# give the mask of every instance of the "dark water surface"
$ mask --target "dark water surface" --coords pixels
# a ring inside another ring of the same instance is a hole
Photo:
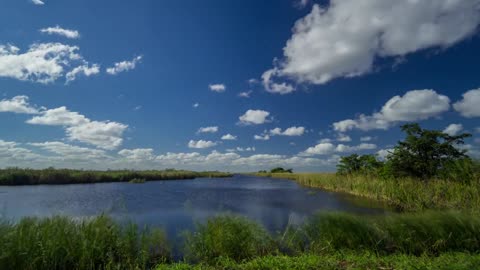
[[[184,229],[191,229],[194,222],[225,212],[244,215],[261,223],[271,231],[283,230],[287,224],[299,224],[307,217],[319,211],[339,211],[372,214],[382,214],[388,211],[377,203],[343,194],[327,192],[316,189],[302,187],[293,181],[238,175],[231,178],[159,181],[148,182],[143,184],[119,183],[24,186],[0,186],[0,216],[13,222],[24,216],[40,216],[65,215],[78,218],[90,217],[104,213],[119,220],[132,221],[142,225],[163,226],[172,237]]]

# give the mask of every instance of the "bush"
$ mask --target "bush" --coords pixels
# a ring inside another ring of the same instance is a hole
[[[272,239],[263,227],[242,217],[229,215],[221,215],[214,218],[210,219],[204,224],[197,224],[195,232],[189,232],[185,233],[185,257],[190,261],[197,262],[199,261],[211,263],[215,262],[219,257],[232,259],[238,262],[246,259],[250,259],[268,254],[274,251],[274,247]]]

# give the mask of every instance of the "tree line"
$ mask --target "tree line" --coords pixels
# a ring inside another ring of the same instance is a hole
[[[362,155],[354,154],[342,157],[337,166],[337,173],[342,175],[351,174],[364,174],[373,175],[385,178],[403,178],[407,177],[425,180],[438,178],[457,181],[468,182],[479,178],[480,174],[480,163],[467,155],[467,150],[462,148],[465,139],[473,136],[468,133],[464,133],[457,135],[450,135],[441,131],[424,129],[416,123],[402,125],[401,129],[406,135],[404,141],[399,141],[382,161],[375,155]]]

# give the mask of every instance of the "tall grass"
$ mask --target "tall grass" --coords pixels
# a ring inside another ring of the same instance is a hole
[[[282,262],[292,264],[292,269],[318,269],[314,267],[301,268],[301,262],[293,258],[289,259],[283,256],[298,256],[313,260],[320,258],[332,258],[341,254],[360,254],[356,260],[366,256],[369,261],[380,261],[389,256],[411,258],[418,255],[433,260],[434,257],[461,252],[465,258],[479,262],[480,244],[480,216],[457,212],[427,212],[420,214],[395,214],[387,216],[358,216],[350,214],[329,213],[316,215],[300,226],[288,228],[283,234],[270,234],[262,226],[242,217],[227,215],[217,216],[197,225],[194,231],[185,233],[183,254],[185,261],[202,265],[212,265],[222,269],[266,269],[269,264],[275,269],[284,269],[278,265]],[[0,224],[0,269],[150,269],[158,265],[164,265],[158,269],[170,268],[164,264],[171,264],[170,245],[164,232],[158,229],[139,230],[135,225],[120,226],[107,217],[101,216],[87,221],[75,221],[69,218],[57,217],[44,219],[26,218],[15,224],[7,223]],[[188,269],[187,265],[175,264],[173,269]],[[235,268],[237,264],[247,268]],[[313,261],[306,265],[319,263]],[[328,269],[345,269],[343,268],[324,268]],[[478,254],[471,257],[467,254]]]
[[[480,179],[477,178],[467,183],[463,182],[436,179],[428,181],[421,181],[417,179],[408,178],[398,179],[383,179],[375,176],[355,175],[338,175],[331,173],[296,173],[294,174],[257,174],[263,176],[295,180],[302,185],[319,188],[332,191],[342,192],[374,199],[384,201],[397,208],[404,211],[418,211],[430,209],[448,209],[471,210],[476,211],[480,210]]]
[[[214,171],[199,172],[169,169],[167,170],[146,170],[142,171],[128,170],[91,171],[87,170],[56,169],[52,168],[39,170],[16,168],[8,168],[6,169],[0,169],[0,185],[25,185],[48,184],[72,184],[89,183],[112,182],[127,182],[136,179],[143,179],[146,181],[163,180],[184,179],[192,179],[202,177],[228,177],[233,176],[229,173]]]
[[[121,227],[107,217],[101,216],[92,220],[79,222],[65,217],[57,217],[44,219],[28,218],[23,219],[17,224],[3,223],[0,227],[0,269],[133,269],[137,268],[144,269],[152,267],[157,264],[168,261],[170,257],[169,244],[163,231],[158,229],[140,231],[135,225]]]

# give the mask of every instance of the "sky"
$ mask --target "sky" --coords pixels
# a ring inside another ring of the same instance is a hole
[[[241,1],[207,0],[160,1],[156,0],[120,1],[106,0],[3,0],[0,14],[0,167],[103,169],[157,169],[172,168],[197,170],[252,171],[280,166],[300,171],[334,171],[340,157],[354,153],[376,154],[381,160],[403,136],[400,127],[403,123],[418,122],[424,128],[441,130],[452,135],[468,132],[473,135],[462,147],[473,157],[480,158],[480,80],[478,65],[480,61],[480,0],[321,0]]]

